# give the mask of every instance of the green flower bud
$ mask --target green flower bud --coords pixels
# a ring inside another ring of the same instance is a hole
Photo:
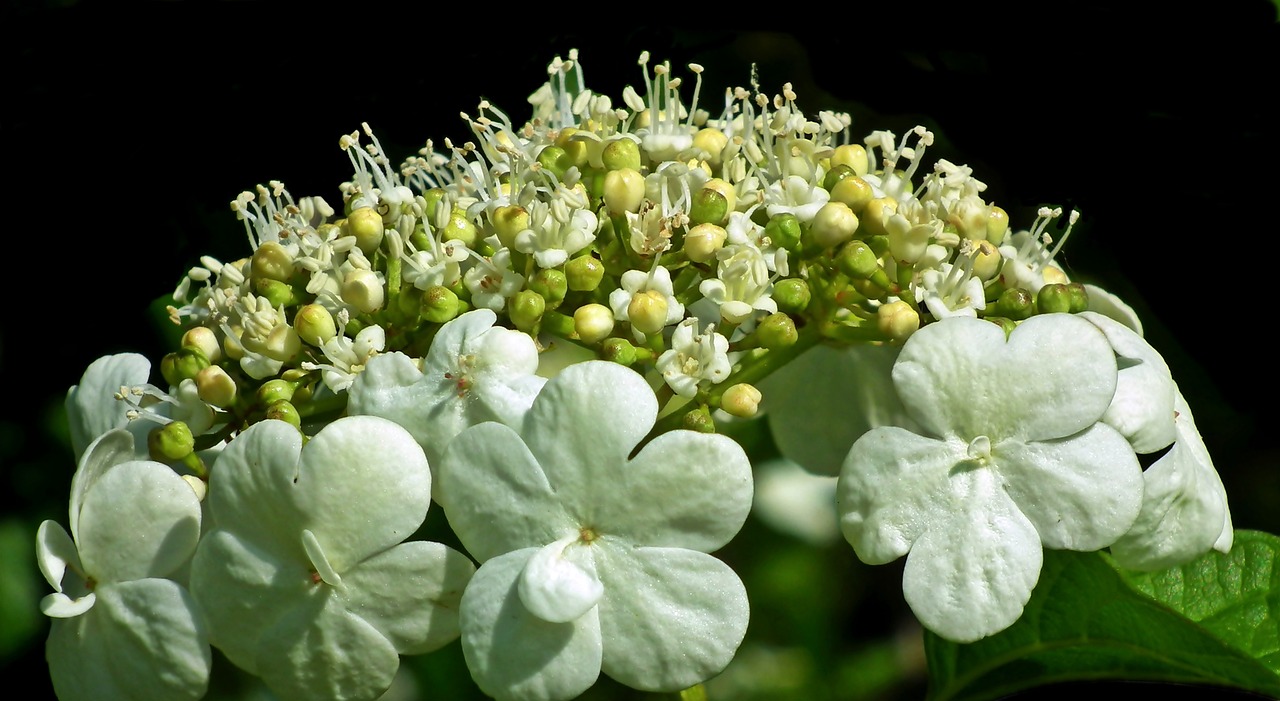
[[[554,145],[548,145],[542,149],[537,157],[537,162],[540,166],[553,174],[557,180],[562,181],[567,170],[574,166],[573,158],[562,148]]]
[[[860,214],[875,197],[871,185],[861,177],[855,175],[840,180],[830,189],[831,199],[842,203],[849,207],[853,212]]]
[[[639,171],[642,165],[639,146],[636,141],[626,137],[620,137],[610,140],[604,147],[601,154],[601,159],[605,168],[610,171],[625,169]]]
[[[424,213],[424,219],[427,221],[434,221],[438,203],[442,200],[447,193],[441,188],[433,188],[423,193],[423,197],[425,202]]]
[[[617,216],[627,212],[633,213],[638,212],[644,200],[645,194],[645,179],[637,170],[629,168],[623,168],[609,171],[604,176],[602,197],[610,215]]]
[[[300,383],[292,381],[276,378],[263,383],[255,393],[256,401],[263,405],[269,405],[283,401],[292,401]]]
[[[264,279],[287,281],[293,274],[293,258],[289,251],[275,241],[268,241],[258,246],[251,259],[251,279],[255,282]]]
[[[668,308],[668,304],[664,295],[654,290],[646,290],[634,294],[628,306],[628,318],[633,328],[645,334],[652,334],[659,333],[665,327]]]
[[[165,355],[161,361],[161,373],[166,382],[171,386],[177,386],[185,379],[194,379],[200,371],[209,366],[210,362],[202,352],[193,347],[187,347]]]
[[[989,210],[987,225],[987,239],[997,246],[1002,244],[1008,232],[1009,218],[1007,212],[998,206],[992,205]]]
[[[581,130],[574,127],[566,127],[561,130],[554,141],[555,145],[565,150],[571,163],[581,169],[587,166],[590,159],[591,141],[582,139],[573,139],[572,136]]]
[[[993,315],[1006,317],[1014,321],[1022,320],[1031,316],[1035,309],[1034,301],[1029,291],[1022,288],[1009,288],[999,295],[992,310]]]
[[[455,207],[451,210],[448,223],[441,233],[441,241],[458,240],[474,251],[478,237],[476,225],[467,218],[465,209]]]
[[[212,365],[201,370],[194,378],[199,398],[203,401],[220,408],[230,407],[235,401],[238,395],[238,388],[234,380],[221,366]]]
[[[1088,310],[1089,300],[1087,291],[1082,283],[1068,283],[1066,286],[1070,296],[1070,313],[1078,313]]]
[[[866,175],[869,171],[869,163],[868,156],[864,147],[858,144],[844,144],[835,149],[830,160],[833,167],[844,165],[848,167],[858,176]]]
[[[839,182],[847,177],[856,176],[856,174],[851,168],[846,165],[834,165],[825,175],[822,183],[822,187],[829,192]]]
[[[684,237],[683,249],[687,257],[694,262],[702,263],[710,261],[722,247],[727,237],[727,233],[725,229],[715,223],[703,223],[690,228]]]
[[[772,296],[781,311],[793,314],[803,313],[811,300],[811,293],[807,282],[799,278],[786,278],[775,283]]]
[[[612,333],[615,321],[612,311],[606,306],[596,303],[591,303],[578,308],[573,315],[575,333],[580,341],[587,344],[593,344],[605,339]]]
[[[720,408],[731,415],[742,418],[752,418],[757,414],[762,397],[762,393],[752,385],[744,383],[738,383],[728,388],[722,396]]]
[[[791,253],[799,253],[801,246],[801,240],[802,232],[799,220],[793,214],[787,213],[771,217],[765,225],[765,235],[777,246],[785,249]],[[765,209],[761,207],[757,211]]]
[[[601,358],[626,366],[636,363],[637,355],[635,347],[626,339],[615,337],[610,337],[603,340],[600,352]]]
[[[298,303],[298,296],[292,285],[278,280],[264,278],[255,280],[253,285],[256,293],[260,296],[268,300],[271,306],[277,308],[281,306],[292,306]]]
[[[604,278],[605,266],[600,260],[590,255],[582,255],[567,262],[565,269],[566,279],[569,291],[587,292],[595,290]]]
[[[1003,258],[995,244],[988,240],[974,241],[978,251],[974,261],[972,274],[980,280],[986,281],[995,277],[999,272],[1003,263]]]
[[[1036,299],[1036,307],[1040,313],[1069,313],[1071,309],[1071,294],[1066,284],[1050,283],[1043,286],[1037,294]]]
[[[373,209],[369,207],[359,207],[350,213],[343,225],[344,234],[356,238],[356,246],[366,255],[370,255],[380,247],[385,231],[382,217]]]
[[[714,421],[706,407],[702,406],[685,413],[682,420],[683,428],[703,433],[716,433]]]
[[[1017,322],[1006,317],[992,316],[988,316],[984,319],[1001,327],[1005,333],[1007,339],[1017,326]]]
[[[528,285],[531,290],[542,296],[546,303],[546,309],[555,309],[562,303],[567,293],[568,287],[567,278],[564,271],[553,269],[540,269],[529,281]]]
[[[449,288],[435,284],[423,292],[420,302],[422,318],[433,323],[443,324],[457,317],[461,310],[460,300],[457,294]]]
[[[895,214],[898,206],[897,200],[891,197],[882,197],[870,200],[864,207],[860,221],[861,226],[869,234],[875,236],[887,236],[885,225],[886,221]]]
[[[508,300],[507,311],[509,317],[516,328],[527,333],[534,333],[546,309],[546,300],[536,292],[526,289],[518,292]]]
[[[860,240],[853,240],[843,247],[837,257],[837,266],[842,273],[853,279],[868,279],[877,272],[883,272],[878,257],[869,244]]]
[[[713,188],[704,187],[694,193],[692,204],[689,211],[690,223],[694,225],[708,223],[723,225],[728,222],[728,216],[731,211],[727,198],[720,192]]]
[[[504,205],[496,208],[491,215],[491,223],[497,236],[504,247],[514,249],[514,241],[517,234],[529,228],[530,221],[528,212],[523,207],[516,205]]]
[[[278,401],[269,405],[266,410],[263,417],[266,421],[271,419],[285,421],[296,428],[301,429],[301,417],[295,406],[290,401]]]
[[[173,421],[169,423],[151,430],[148,436],[148,452],[152,459],[161,462],[169,462],[181,460],[192,453],[194,449],[194,438],[190,429],[185,422]]]
[[[331,313],[322,305],[313,303],[300,307],[295,315],[294,326],[301,340],[311,345],[319,347],[337,335],[336,323]]]
[[[348,272],[341,287],[341,298],[347,303],[352,305],[363,313],[371,313],[382,308],[385,302],[385,290],[382,282],[373,271],[365,269],[355,269]]]
[[[851,239],[858,228],[859,222],[858,218],[847,205],[836,201],[829,201],[816,214],[810,225],[810,233],[815,244],[824,249],[833,248]]]
[[[777,312],[770,315],[760,322],[755,332],[759,346],[772,350],[788,347],[796,343],[798,339],[798,334],[793,320],[787,313]]]
[[[208,327],[198,326],[190,329],[182,336],[180,344],[183,348],[190,347],[200,351],[211,362],[216,362],[221,358],[222,352],[216,333]]]
[[[879,330],[888,337],[896,341],[904,341],[919,328],[920,322],[919,314],[913,306],[903,301],[900,300],[881,305],[877,311],[877,322]]]

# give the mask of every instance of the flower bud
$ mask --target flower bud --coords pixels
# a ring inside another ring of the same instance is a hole
[[[762,397],[762,393],[752,385],[744,383],[738,383],[728,388],[722,396],[720,408],[731,415],[742,418],[751,418],[757,414]]]
[[[490,221],[496,235],[504,247],[514,249],[514,242],[517,235],[521,232],[530,228],[530,221],[528,212],[523,207],[516,205],[505,205],[495,208],[491,215]]]
[[[195,380],[198,395],[201,400],[207,403],[220,408],[226,408],[234,404],[238,394],[238,388],[235,382],[221,366],[212,365],[203,369],[196,375]]]
[[[887,220],[896,212],[898,204],[896,200],[890,197],[882,197],[870,200],[866,205],[861,213],[860,224],[870,235],[887,235],[888,231],[885,227]]]
[[[787,213],[771,217],[765,225],[765,234],[775,245],[792,253],[800,253],[802,231],[798,218],[793,214]],[[762,207],[756,211],[762,211]]]
[[[295,315],[294,326],[301,340],[311,345],[319,347],[337,335],[336,323],[331,313],[322,305],[313,303],[300,307]]]
[[[238,361],[243,358],[245,352],[240,340],[243,329],[238,326],[231,326],[232,334],[226,336],[222,341],[222,348],[228,359],[234,361]]]
[[[639,146],[636,141],[626,137],[619,137],[611,140],[603,147],[601,154],[601,160],[605,168],[610,171],[614,171],[626,169],[638,172],[642,165]]]
[[[263,405],[269,405],[278,402],[292,400],[298,387],[299,383],[277,378],[268,381],[262,384],[255,393],[256,400]]]
[[[638,212],[645,196],[645,183],[644,178],[637,170],[629,168],[610,170],[604,177],[603,199],[609,213],[615,217],[629,211],[633,213]]]
[[[359,207],[350,213],[343,225],[343,233],[355,238],[357,247],[366,255],[370,255],[380,247],[385,231],[382,217],[373,209],[369,207]]]
[[[683,417],[683,428],[703,433],[715,433],[715,425],[714,421],[706,407],[704,406],[688,411]]]
[[[1034,311],[1033,299],[1029,291],[1022,288],[1009,288],[1000,294],[991,311],[993,315],[1006,317],[1014,321],[1018,321],[1028,318]]]
[[[998,206],[993,205],[989,207],[987,226],[987,239],[997,246],[1002,244],[1007,234],[1008,229],[1009,219],[1007,212]]]
[[[528,288],[543,297],[547,309],[555,309],[562,303],[567,293],[567,278],[564,272],[553,268],[546,268],[538,271],[529,281]]]
[[[553,145],[548,145],[541,150],[536,159],[539,166],[553,174],[558,181],[563,181],[565,173],[574,165],[573,158],[563,148]]]
[[[579,340],[588,344],[593,344],[605,339],[612,333],[615,322],[612,312],[608,307],[597,303],[591,303],[578,308],[573,315],[575,332]]]
[[[355,269],[347,273],[341,288],[341,298],[347,303],[355,307],[363,313],[371,313],[382,308],[385,301],[385,291],[382,282],[373,271],[365,269]]]
[[[508,302],[507,311],[509,317],[516,328],[527,333],[534,333],[546,309],[546,302],[542,296],[531,290],[521,290],[511,297]]]
[[[266,279],[285,281],[293,275],[293,258],[289,251],[277,242],[269,241],[258,246],[251,259],[251,278],[255,283],[259,280]]]
[[[830,159],[833,167],[841,165],[849,167],[858,176],[866,175],[869,171],[869,165],[868,156],[864,147],[858,144],[844,144],[835,149]]]
[[[878,271],[883,272],[880,262],[876,254],[866,242],[859,240],[853,240],[843,247],[837,257],[837,265],[840,271],[847,276],[854,279],[868,279]]]
[[[1089,301],[1088,292],[1082,283],[1067,283],[1067,289],[1070,295],[1070,313],[1077,313],[1088,310],[1089,306]]]
[[[267,420],[271,419],[284,421],[289,424],[300,430],[301,426],[301,417],[295,406],[290,401],[279,401],[271,404],[267,407],[263,418]]]
[[[284,362],[291,360],[301,351],[302,343],[296,329],[286,324],[280,324],[271,329],[260,352],[272,359]]]
[[[1041,313],[1069,313],[1071,309],[1071,294],[1066,285],[1057,283],[1044,284],[1036,295],[1036,308]]]
[[[254,289],[257,294],[268,301],[271,307],[276,308],[283,306],[293,306],[299,302],[297,292],[292,285],[278,280],[263,278],[254,281]]]
[[[603,279],[605,268],[601,261],[590,255],[583,255],[569,260],[565,267],[566,279],[569,291],[587,292],[595,290]]]
[[[811,300],[811,293],[808,284],[805,280],[797,278],[786,278],[775,283],[773,288],[772,297],[781,311],[793,314],[798,314],[804,311]]]
[[[918,329],[920,324],[919,314],[913,306],[900,300],[881,305],[877,311],[877,321],[879,330],[887,336],[896,341],[903,341]]]
[[[427,221],[435,221],[436,211],[439,202],[445,197],[446,193],[442,188],[433,188],[424,192],[422,196],[425,202],[424,211],[424,219]]]
[[[794,322],[788,314],[781,312],[776,312],[766,317],[758,326],[755,332],[759,345],[767,349],[773,350],[788,347],[796,343],[798,339],[798,335]]]
[[[216,362],[221,358],[222,352],[216,333],[208,327],[198,326],[190,329],[181,337],[180,347],[190,347],[200,351],[210,362]]]
[[[1006,317],[992,316],[986,316],[984,319],[1001,327],[1004,332],[1007,339],[1017,327],[1017,322]]]
[[[1003,258],[995,244],[988,240],[975,242],[978,250],[973,263],[972,275],[982,281],[989,281],[998,274],[1002,266]]]
[[[602,359],[617,363],[625,366],[629,366],[635,363],[637,359],[636,348],[626,339],[615,337],[604,338],[601,348],[600,353]]]
[[[701,151],[708,162],[713,168],[718,168],[721,162],[723,152],[729,141],[728,137],[719,129],[711,128],[704,128],[695,133],[692,146]]]
[[[181,421],[174,421],[151,430],[148,436],[148,451],[151,459],[161,462],[169,462],[181,460],[192,453],[194,449],[194,438],[190,429],[187,424]]]
[[[642,333],[647,334],[659,333],[665,327],[668,308],[668,304],[664,295],[654,290],[646,290],[634,294],[628,306],[628,318],[633,328]]]
[[[726,224],[732,208],[728,199],[717,188],[703,187],[693,194],[692,203],[689,210],[689,222],[694,225],[708,223],[719,225]]]
[[[856,173],[850,168],[844,165],[836,165],[829,170],[824,177],[822,183],[822,187],[829,192],[842,180],[849,177],[856,177]]]
[[[703,223],[692,227],[684,237],[683,249],[687,257],[694,262],[703,263],[713,259],[718,251],[722,248],[727,236],[725,229],[715,223]]]
[[[171,386],[177,386],[185,379],[194,379],[200,371],[209,366],[210,362],[202,352],[193,347],[187,347],[165,355],[161,361],[161,373],[167,383]]]
[[[450,213],[448,223],[441,231],[441,241],[459,240],[469,248],[474,250],[478,237],[477,227],[467,217],[465,209],[454,207]]]
[[[203,502],[207,494],[208,485],[206,481],[194,475],[187,474],[180,477],[191,487],[199,502]]]
[[[875,198],[873,188],[863,178],[856,176],[840,179],[830,190],[831,200],[843,203],[855,213],[862,213],[870,202]]]

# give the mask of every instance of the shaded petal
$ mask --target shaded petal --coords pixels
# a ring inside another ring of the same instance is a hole
[[[567,368],[545,385],[526,417],[520,434],[547,476],[558,497],[570,512],[582,515],[591,513],[593,497],[610,487],[601,483],[600,475],[615,475],[639,442],[653,427],[658,408],[655,395],[643,377],[629,368],[607,361],[588,361]]]
[[[200,535],[201,505],[192,487],[168,466],[154,462],[130,461],[116,466],[102,475],[85,495],[81,504],[77,545],[86,573],[101,582],[119,582],[169,575],[187,562],[194,552]]]
[[[1148,468],[1143,475],[1145,491],[1141,512],[1130,531],[1111,546],[1111,553],[1122,567],[1147,571],[1159,570],[1184,564],[1214,548],[1227,552],[1230,548],[1232,532],[1226,493],[1184,398],[1179,392],[1176,397],[1178,439],[1167,453]]]
[[[77,532],[82,501],[89,490],[103,474],[116,465],[133,460],[135,456],[134,436],[127,431],[119,428],[103,434],[94,440],[85,451],[72,478],[69,511],[69,519],[70,532],[75,539]]]
[[[314,597],[280,617],[263,635],[259,642],[256,666],[267,685],[282,701],[310,701],[314,699],[330,699],[346,701],[374,701],[389,688],[399,666],[399,656],[388,639],[362,619],[344,610],[333,596]]]
[[[59,592],[49,594],[42,598],[40,606],[42,613],[51,618],[70,618],[82,615],[91,609],[96,601],[96,595],[92,592],[78,598],[73,599],[65,594]]]
[[[445,511],[451,526],[468,552],[481,563],[512,550],[543,545],[577,533],[582,523],[568,514],[542,468],[513,429],[499,423],[486,423],[471,428],[459,435],[445,452],[436,497]]]
[[[63,592],[63,578],[68,567],[77,572],[84,572],[75,544],[65,530],[56,521],[44,520],[37,530],[36,547],[37,565],[48,583],[58,592]]]
[[[1119,359],[1119,371],[1115,395],[1102,420],[1122,433],[1129,441],[1137,453],[1144,454],[1155,452],[1169,446],[1175,439],[1174,414],[1174,401],[1175,389],[1170,370],[1161,355],[1140,336],[1128,327],[1103,315],[1092,312],[1084,312],[1079,315],[1097,326],[1106,336]]]
[[[205,696],[212,660],[202,616],[189,594],[175,582],[162,579],[146,579],[124,583],[100,585],[96,591],[97,605],[83,616],[53,621],[45,651],[55,691],[62,701],[96,701],[114,699],[123,701],[194,700]]]
[[[1045,547],[1083,551],[1105,548],[1126,532],[1137,518],[1143,499],[1142,469],[1127,441],[1112,427],[1100,423],[1074,436],[1054,441],[1019,443],[1010,441],[993,448],[993,457],[1009,495],[1036,528]]]
[[[524,608],[517,591],[519,574],[539,548],[527,548],[499,556],[482,565],[464,592],[461,611],[462,647],[469,671],[482,691],[500,700],[549,701],[572,699],[591,687],[599,677],[603,647],[597,606],[572,622],[553,623],[537,618]]]
[[[1115,392],[1117,370],[1114,351],[1095,325],[1069,314],[1039,314],[1020,323],[1006,341],[1004,330],[988,321],[967,317],[951,317],[926,326],[908,338],[892,374],[901,399],[920,424],[935,436],[957,435],[967,441],[986,434],[995,442],[1005,439],[1044,440],[1071,435],[1098,421],[1108,407]]]
[[[604,639],[603,672],[627,686],[647,691],[676,691],[690,687],[719,674],[731,661],[743,639],[749,621],[749,607],[745,587],[729,566],[712,556],[683,548],[635,548],[626,543],[603,539],[597,547],[597,565],[606,593],[599,607]]]
[[[149,380],[151,364],[145,356],[135,353],[122,353],[98,358],[88,366],[79,383],[69,389],[65,402],[72,446],[78,461],[92,442],[100,436],[114,429],[132,426],[141,433],[140,437],[145,439],[145,432],[154,426],[144,422],[130,422],[125,414],[132,406],[113,398],[123,385],[129,387],[146,384]]]
[[[1084,286],[1088,299],[1088,311],[1102,314],[1123,324],[1141,336],[1143,335],[1143,327],[1137,314],[1133,308],[1117,296],[1101,288],[1085,282]]]
[[[940,514],[913,545],[902,574],[904,599],[922,624],[938,635],[957,642],[971,642],[1003,630],[1019,618],[1039,577],[1044,553],[1036,530],[1004,492],[992,471],[982,468],[960,472],[951,482],[958,497],[953,503],[960,508]]]
[[[399,352],[377,354],[366,363],[365,370],[357,375],[348,391],[348,412],[352,415],[379,416],[394,421],[410,432],[424,449],[437,443],[433,430],[443,420],[448,426],[457,426],[461,413],[461,404],[441,405],[430,400],[439,392],[435,384],[454,386],[442,378],[436,383],[425,383],[423,373],[409,356]],[[444,449],[441,444],[436,450]]]
[[[851,448],[837,484],[837,496],[842,532],[862,561],[871,564],[884,564],[905,555],[923,532],[953,509],[949,472],[968,458],[964,445],[954,441],[947,442],[923,437],[899,427],[879,427],[863,435]]]
[[[307,562],[299,540],[305,523],[304,515],[290,497],[294,489],[298,459],[302,446],[301,435],[297,429],[283,421],[266,420],[251,426],[231,441],[219,456],[216,469],[211,472],[207,501],[216,526],[234,532],[257,548],[271,550],[273,557],[300,563]]]
[[[681,430],[662,434],[650,442],[629,462],[586,485],[592,492],[593,513],[589,524],[602,534],[621,535],[633,542],[647,545],[681,547],[707,552],[719,549],[738,533],[750,512],[753,492],[753,479],[750,461],[740,445],[726,436]]]
[[[774,372],[758,385],[765,399],[764,407],[774,440],[784,456],[816,474],[837,475],[852,444],[865,432],[881,425],[895,425],[914,430],[918,427],[907,413],[893,385],[891,371],[901,346],[860,344],[841,348],[817,345]]]
[[[475,572],[475,565],[460,552],[439,543],[414,541],[398,545],[361,563],[344,575],[346,590],[340,596],[347,610],[363,619],[386,636],[401,654],[419,654],[433,651],[456,639],[460,633],[458,612],[463,591]]]
[[[539,548],[527,561],[519,576],[517,589],[522,603],[529,612],[543,620],[555,623],[572,622],[597,605],[603,593],[603,587],[595,572],[593,548],[574,545],[580,541],[575,535]]]

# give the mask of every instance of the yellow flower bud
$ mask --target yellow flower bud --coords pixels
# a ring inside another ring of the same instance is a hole
[[[238,388],[235,382],[222,367],[215,365],[203,369],[197,374],[195,381],[199,398],[212,405],[222,408],[227,408],[235,402],[238,394]]]
[[[265,279],[284,281],[288,280],[293,274],[293,257],[283,246],[273,241],[268,241],[258,246],[251,259],[251,278],[255,281]]]
[[[890,197],[873,198],[865,207],[860,220],[861,226],[865,228],[870,235],[888,235],[884,224],[890,217],[896,213],[898,204],[896,200]]]
[[[363,269],[356,269],[347,273],[341,288],[341,296],[344,301],[354,306],[363,313],[371,313],[381,308],[385,301],[385,291],[382,283],[374,271]]]
[[[900,300],[881,305],[877,311],[877,321],[879,330],[887,336],[896,341],[903,341],[919,328],[920,320],[919,315],[913,306],[903,301]]]
[[[708,261],[715,257],[717,251],[721,249],[727,237],[727,232],[723,227],[710,223],[704,223],[691,228],[684,237],[683,248],[687,257],[694,262],[703,263]]]
[[[211,362],[216,362],[221,359],[221,348],[216,333],[208,327],[198,326],[190,329],[181,337],[181,347],[191,347],[198,350]]]
[[[837,201],[830,201],[819,209],[810,224],[810,230],[815,244],[825,249],[833,248],[851,239],[858,228],[859,222],[857,215],[845,204]]]
[[[294,326],[297,330],[299,337],[308,344],[319,347],[337,335],[336,323],[331,313],[323,305],[313,303],[300,307],[294,318]]]
[[[668,304],[664,295],[654,290],[647,290],[636,293],[630,301],[627,312],[628,318],[634,329],[645,334],[659,333],[665,327],[668,308]]]
[[[750,418],[756,415],[763,394],[754,386],[744,383],[738,383],[728,388],[722,396],[720,408],[731,415],[743,418]]]
[[[491,223],[496,234],[504,247],[513,248],[516,235],[525,230],[530,228],[530,220],[528,212],[523,207],[516,205],[504,205],[496,208],[491,215]]]
[[[859,176],[851,176],[842,179],[831,188],[830,192],[832,200],[844,203],[855,213],[861,213],[874,197],[874,192],[870,184]]]
[[[609,171],[605,176],[603,198],[610,214],[616,216],[626,212],[636,213],[644,200],[645,192],[645,178],[636,170],[629,167]]]
[[[858,144],[845,144],[836,148],[830,159],[832,166],[844,165],[850,168],[859,176],[866,175],[869,171],[869,165],[868,156],[864,147]]]
[[[606,338],[612,333],[615,321],[611,310],[602,304],[592,303],[578,308],[573,315],[575,332],[582,343],[593,344]]]
[[[728,138],[720,129],[710,128],[703,128],[696,133],[693,138],[693,147],[701,151],[703,156],[713,168],[718,169],[721,163],[723,151],[728,144]]]
[[[382,217],[373,209],[369,207],[360,207],[352,211],[343,224],[344,234],[355,237],[357,247],[368,256],[378,249],[383,239],[385,230]]]

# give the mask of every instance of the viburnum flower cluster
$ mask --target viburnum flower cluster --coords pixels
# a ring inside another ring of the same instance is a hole
[[[812,534],[839,531],[866,564],[906,558],[903,595],[925,628],[961,643],[995,634],[1016,622],[1038,581],[1044,549],[1109,550],[1122,567],[1159,570],[1232,545],[1227,498],[1181,393],[1129,307],[1100,288],[1073,282],[1054,258],[1079,217],[1047,206],[1021,231],[966,165],[924,159],[935,138],[925,127],[855,137],[849,114],[802,111],[790,84],[771,96],[756,83],[728,90],[713,110],[702,95],[702,68],[639,60],[640,83],[616,100],[588,89],[576,52],[554,60],[523,124],[484,100],[465,120],[471,139],[433,143],[396,165],[367,125],[338,139],[353,168],[332,203],[317,195],[296,198],[275,180],[231,201],[250,244],[241,260],[202,259],[175,288],[169,318],[183,330],[179,347],[155,361],[130,353],[95,361],[66,399],[77,459],[68,534],[50,521],[39,530],[39,562],[53,589],[43,609],[56,619],[47,650],[61,698],[200,698],[208,684],[210,645],[284,699],[375,699],[389,687],[403,655],[425,654],[458,639],[476,686],[496,699],[573,699],[605,675],[634,689],[680,692],[726,669],[747,634],[750,593],[718,551],[740,532],[756,494],[751,455],[717,428],[756,419],[789,462],[837,481],[803,491],[835,502],[822,509],[769,489],[770,517]],[[428,509],[441,508],[461,550],[419,537]],[[832,512],[829,530],[812,518]]]

